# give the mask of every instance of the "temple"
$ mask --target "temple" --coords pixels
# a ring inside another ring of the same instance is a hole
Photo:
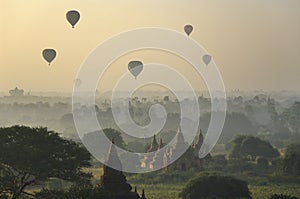
[[[112,195],[114,199],[146,199],[144,190],[143,190],[141,198],[137,192],[136,186],[134,191],[132,191],[132,186],[128,183],[127,182],[126,178],[122,171],[122,165],[117,153],[114,143],[113,139],[106,159],[106,161],[107,165],[109,165],[113,164],[118,170],[111,168],[105,165],[103,167],[103,174],[101,177],[101,186],[102,186]]]
[[[176,137],[176,142],[172,148],[168,148],[163,151],[157,149],[163,148],[163,142],[161,138],[158,145],[155,134],[151,144],[148,150],[147,149],[147,154],[144,158],[141,163],[141,167],[151,169],[151,170],[156,169],[163,165],[165,169],[171,168],[177,170],[185,171],[191,168],[195,168],[201,170],[202,166],[202,162],[198,155],[200,149],[203,143],[203,134],[200,130],[192,146],[188,146],[188,144],[185,140],[180,128],[179,127]],[[178,157],[181,152],[186,150],[186,152],[179,158],[175,161],[176,157]],[[149,152],[155,152],[154,155],[149,154]],[[175,162],[169,165],[170,162]]]
[[[9,94],[13,97],[20,97],[24,96],[24,90],[22,89],[18,89],[18,87],[17,87],[14,89],[9,91]]]

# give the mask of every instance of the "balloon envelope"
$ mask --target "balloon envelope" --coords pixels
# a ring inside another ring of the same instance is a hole
[[[193,30],[193,26],[191,25],[185,25],[184,29],[185,33],[189,36],[192,32]]]
[[[79,12],[75,10],[70,10],[72,11],[68,11],[66,15],[66,17],[68,21],[72,26],[73,29],[77,23],[78,22],[80,18],[80,14]]]
[[[130,63],[129,61],[128,68],[128,69],[135,78],[140,74],[143,69],[143,63],[140,61],[131,61]]]
[[[53,49],[44,49],[42,53],[43,57],[48,63],[50,65],[51,62],[55,59],[56,55],[56,51]]]
[[[203,62],[207,65],[211,62],[212,58],[210,55],[204,55],[203,58]]]

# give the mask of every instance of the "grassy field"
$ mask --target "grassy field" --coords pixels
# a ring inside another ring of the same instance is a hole
[[[131,176],[127,176],[128,182],[133,186],[131,187],[137,186],[139,194],[144,188],[147,199],[181,199],[179,195],[184,185],[184,183],[154,183],[150,184],[151,180],[147,177],[140,177],[136,178],[136,174]],[[290,180],[283,178],[284,181],[280,181],[284,183],[275,183],[274,179],[270,179],[272,183],[271,182],[264,184],[260,184],[262,178],[252,178],[249,184],[249,188],[253,199],[268,199],[273,194],[284,194],[300,197],[300,187],[299,180],[294,182],[286,183]],[[89,168],[89,172],[93,173],[95,180],[99,180],[102,172],[102,168]],[[190,173],[186,173],[189,177],[194,176]],[[166,178],[169,176],[164,173],[164,177]],[[179,181],[184,182],[184,180],[180,178]]]
[[[181,190],[183,185],[175,184],[139,184],[138,187],[139,194],[143,188],[145,191],[147,199],[180,199],[178,196]],[[249,187],[252,194],[253,199],[267,199],[273,194],[289,194],[295,196],[300,197],[300,185],[273,185],[255,186],[250,185]]]
[[[178,185],[174,184],[173,185],[163,184],[155,184],[151,185],[147,184],[139,184],[138,186],[137,184],[138,190],[138,192],[141,193],[142,189],[145,189],[146,198],[149,199],[180,199],[178,196],[182,188],[182,185]]]
[[[275,185],[257,186],[252,186],[250,185],[249,187],[252,194],[253,199],[268,199],[270,195],[275,194],[286,194],[295,196],[300,197],[300,185]]]

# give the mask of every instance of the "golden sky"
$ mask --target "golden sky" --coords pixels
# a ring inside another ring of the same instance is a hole
[[[16,86],[33,91],[48,91],[71,92],[74,78],[81,64],[88,55],[97,45],[116,34],[136,28],[153,26],[172,29],[182,32],[184,24],[191,24],[195,27],[191,37],[204,46],[212,55],[222,74],[227,89],[253,90],[257,89],[274,90],[299,90],[300,77],[300,0],[172,0],[111,0],[107,1],[99,0],[0,0],[0,91],[6,91]],[[205,89],[202,80],[195,73],[189,64],[177,57],[168,53],[148,50],[129,54],[117,60],[105,74],[100,83],[101,91],[110,90],[114,84],[115,80],[127,70],[127,60],[138,58],[146,62],[155,62],[168,64],[182,72],[191,82],[196,89]],[[66,11],[75,9],[81,12],[81,18],[75,29],[71,29],[65,18]],[[58,53],[50,68],[42,58],[41,52],[45,48],[54,48]]]

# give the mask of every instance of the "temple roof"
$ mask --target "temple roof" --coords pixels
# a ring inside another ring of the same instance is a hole
[[[115,143],[113,138],[112,140],[112,144],[111,142],[110,148],[107,155],[106,162],[108,165],[112,165],[119,170],[122,170],[122,165],[117,153],[114,143]]]
[[[204,140],[201,128],[199,132],[199,133],[196,139],[194,144],[194,148],[198,147],[199,149],[202,145]]]
[[[179,128],[177,134],[175,146],[179,144],[186,142],[185,141],[183,134],[180,127]]]
[[[152,142],[148,151],[147,150],[148,154],[150,152],[156,151],[158,148],[158,143],[156,139],[156,137],[154,134]]]

